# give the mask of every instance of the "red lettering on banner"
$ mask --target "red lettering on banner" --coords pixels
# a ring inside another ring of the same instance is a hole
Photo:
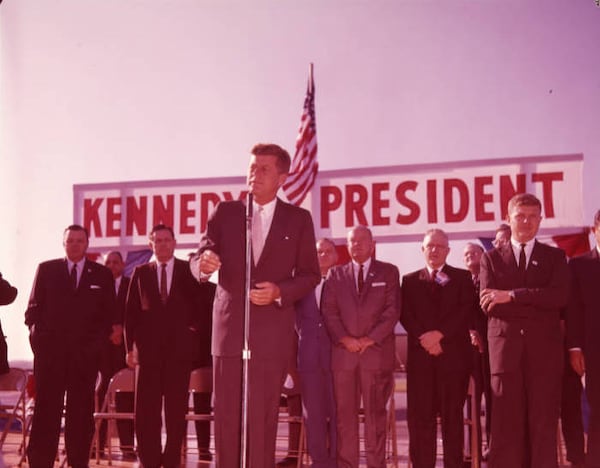
[[[368,222],[365,213],[364,208],[368,199],[368,191],[363,185],[355,184],[350,184],[345,186],[345,196],[346,200],[345,209],[345,227],[352,227],[354,225],[355,214],[358,225],[368,226]]]
[[[526,175],[521,173],[516,175],[516,188],[513,184],[510,175],[500,175],[500,199],[501,219],[507,219],[508,202],[516,193],[525,193],[526,189]]]
[[[121,197],[108,197],[107,200],[106,225],[106,237],[116,237],[120,236],[121,232],[120,223],[121,215],[120,211],[121,203]],[[114,226],[118,222],[118,227]]]
[[[320,199],[321,203],[320,212],[321,210],[320,224],[321,228],[330,228],[330,212],[337,210],[341,206],[342,200],[342,192],[337,186],[321,186],[321,195]]]
[[[485,192],[485,187],[493,185],[493,177],[491,176],[474,177],[474,195],[475,217],[476,221],[494,221],[494,211],[485,211],[485,205],[488,204],[493,203],[493,194]]]
[[[445,222],[460,222],[464,220],[468,214],[469,204],[469,191],[465,182],[460,179],[453,178],[444,180],[444,208]],[[455,210],[453,192],[458,192],[458,206]]]
[[[84,200],[83,213],[83,224],[90,234],[90,236],[97,237],[102,237],[102,227],[99,214],[99,209],[103,202],[104,198],[97,198],[93,200],[85,198]]]
[[[419,218],[421,210],[419,204],[405,196],[407,191],[415,192],[418,185],[417,181],[406,181],[399,184],[396,189],[396,200],[404,207],[408,208],[409,212],[408,214],[398,214],[396,218],[397,224],[407,225],[415,222]]]
[[[216,206],[220,201],[219,195],[211,191],[206,193],[200,193],[200,232],[205,232],[209,214]]]
[[[195,210],[189,208],[189,203],[195,201],[196,195],[192,193],[185,194],[180,194],[180,211],[179,234],[194,234],[194,226],[189,224],[188,220],[194,217],[195,213]]]
[[[159,195],[153,195],[153,220],[152,225],[154,226],[160,224],[164,224],[173,227],[174,223],[174,194],[166,195],[167,200],[166,207],[161,196]]]
[[[147,235],[147,196],[139,196],[139,206],[136,202],[136,197],[132,196],[128,196],[126,199],[126,236],[133,236],[133,230],[134,224],[138,235]]]
[[[437,210],[437,181],[433,179],[426,181],[427,191],[427,212],[428,216],[427,219],[428,223],[437,223],[438,219]]]
[[[390,204],[389,199],[382,199],[382,192],[389,191],[389,183],[385,182],[383,183],[373,183],[372,188],[373,193],[372,212],[372,224],[375,226],[384,225],[390,225],[390,218],[382,216],[381,211],[385,208],[389,208]]]
[[[532,173],[532,183],[542,182],[542,190],[543,198],[542,202],[543,208],[543,213],[546,218],[555,218],[553,199],[553,188],[552,183],[556,181],[562,181],[564,177],[564,172],[553,172],[549,173]]]

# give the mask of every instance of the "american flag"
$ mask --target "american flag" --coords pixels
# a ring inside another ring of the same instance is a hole
[[[313,65],[311,62],[309,70],[309,76],[306,96],[302,113],[298,136],[296,140],[296,150],[292,162],[289,175],[283,186],[284,191],[290,203],[299,206],[313,186],[318,171],[317,152],[316,126],[314,104],[315,90],[313,76]]]

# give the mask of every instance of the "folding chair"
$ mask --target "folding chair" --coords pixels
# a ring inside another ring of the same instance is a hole
[[[12,426],[15,421],[20,421],[22,438],[21,447],[25,447],[25,440],[27,428],[26,421],[27,414],[26,409],[27,399],[26,388],[28,375],[27,371],[17,368],[11,368],[7,374],[0,375],[0,417],[5,419],[4,427],[0,439],[0,449],[1,449]]]
[[[95,427],[94,440],[94,444],[96,452],[96,463],[100,464],[100,425],[103,420],[107,420],[107,435],[106,439],[107,451],[108,465],[112,465],[112,437],[116,433],[115,422],[118,420],[134,420],[135,416],[135,412],[118,412],[116,402],[116,395],[120,392],[135,392],[135,372],[133,369],[125,368],[117,372],[110,380],[102,406],[94,414]]]

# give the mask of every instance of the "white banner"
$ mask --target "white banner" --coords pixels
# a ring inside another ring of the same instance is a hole
[[[542,202],[544,220],[542,226],[546,232],[583,225],[582,181],[583,155],[543,156],[327,171],[320,171],[312,191],[303,206],[311,210],[317,237],[344,238],[350,227],[360,224],[369,226],[379,242],[419,239],[427,228],[435,226],[462,237],[493,231],[506,217],[507,201],[516,193],[527,192],[535,194]],[[192,248],[197,245],[211,212],[219,201],[243,199],[246,194],[245,177],[237,177],[74,185],[74,221],[89,228],[91,250],[102,251],[113,248],[147,246],[148,234],[154,224],[162,223],[173,226],[180,248]]]

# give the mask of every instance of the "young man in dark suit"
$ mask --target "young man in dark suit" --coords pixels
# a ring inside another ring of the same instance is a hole
[[[294,344],[294,303],[315,287],[320,278],[312,220],[308,211],[283,202],[277,198],[277,192],[286,179],[290,164],[289,153],[275,144],[258,144],[252,149],[247,182],[253,198],[251,289],[248,296],[251,302],[249,340],[251,355],[249,362],[248,453],[249,467],[271,467],[275,465],[274,453],[279,399]],[[201,241],[198,260],[202,280],[219,269],[219,280],[214,304],[212,346],[214,374],[215,432],[218,468],[238,468],[240,463],[240,441],[242,362],[245,284],[245,218],[246,208],[241,201],[221,202],[209,219],[206,233]]]
[[[574,371],[580,376],[585,375],[586,394],[590,408],[586,458],[585,463],[585,468],[600,468],[600,297],[600,209],[595,215],[592,231],[596,240],[596,246],[588,253],[572,259],[569,264],[572,275],[572,288],[566,316],[567,346],[569,350],[569,360]]]
[[[150,245],[155,257],[155,261],[136,267],[131,280],[126,304],[125,331],[127,350],[127,364],[131,367],[139,366],[135,422],[140,462],[146,468],[164,467],[171,468],[180,466],[182,441],[186,430],[185,414],[187,410],[189,378],[199,338],[200,315],[203,309],[199,284],[192,275],[187,262],[174,257],[176,242],[172,228],[161,224],[154,227],[150,235]],[[163,452],[161,448],[161,417],[164,398],[164,402],[167,439]]]
[[[359,468],[359,437],[358,418],[362,398],[365,415],[365,431],[368,467],[385,467],[386,404],[393,390],[394,344],[394,327],[399,317],[399,273],[395,266],[372,258],[375,246],[370,229],[359,225],[348,232],[347,247],[352,261],[344,265],[331,267],[325,281],[322,296],[322,313],[333,344],[331,363],[336,405],[337,427],[338,467]]]
[[[437,421],[436,417],[439,411],[441,419],[444,464],[445,468],[458,468],[463,466],[463,409],[472,363],[472,353],[469,330],[474,318],[476,303],[474,284],[468,271],[450,266],[445,262],[450,250],[447,234],[439,229],[430,229],[425,234],[422,246],[426,267],[403,276],[402,287],[402,301],[403,307],[401,321],[408,334],[407,379],[407,399],[410,458],[415,468],[431,468],[435,466]]]
[[[488,468],[503,468],[510,467],[551,468],[557,466],[556,441],[560,402],[563,361],[563,341],[560,323],[560,311],[567,303],[570,279],[565,253],[561,250],[538,242],[535,238],[542,218],[540,201],[532,194],[516,194],[508,203],[508,219],[511,229],[511,243],[487,252],[482,256],[480,279],[481,289],[480,300],[481,306],[488,316],[488,336],[494,415],[492,422],[491,447],[488,462]]]
[[[63,244],[65,248],[66,258],[47,261],[39,265],[25,316],[25,322],[30,331],[30,341],[34,356],[34,374],[36,389],[35,406],[28,449],[29,466],[33,468],[48,468],[53,466],[58,445],[64,400],[66,392],[65,437],[68,464],[74,468],[87,467],[93,434],[94,388],[99,368],[100,353],[110,331],[115,309],[115,297],[112,276],[109,270],[100,264],[86,260],[85,255],[89,243],[87,230],[78,225],[71,225],[64,232]]]

